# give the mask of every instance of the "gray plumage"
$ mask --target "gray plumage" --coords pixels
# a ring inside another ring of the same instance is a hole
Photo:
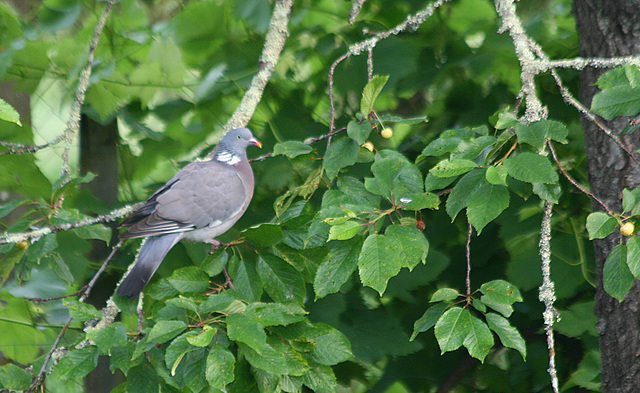
[[[222,139],[218,145],[211,160],[194,162],[187,165],[148,199],[142,207],[123,222],[122,227],[130,227],[127,231],[121,234],[120,238],[148,237],[141,248],[135,265],[118,289],[117,294],[123,296],[134,297],[139,294],[151,278],[170,249],[183,238],[194,241],[209,242],[232,227],[245,212],[252,198],[254,186],[253,173],[246,155],[246,148],[251,144],[261,147],[260,143],[246,127],[229,131]]]

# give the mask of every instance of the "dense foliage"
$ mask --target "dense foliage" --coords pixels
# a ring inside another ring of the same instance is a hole
[[[549,390],[548,359],[538,287],[542,284],[538,245],[543,201],[553,201],[552,273],[557,295],[556,358],[562,386],[598,390],[599,359],[593,310],[593,258],[589,238],[605,237],[639,211],[640,193],[625,193],[625,215],[595,213],[587,220],[590,199],[562,177],[565,170],[580,184],[587,184],[582,134],[576,110],[564,104],[550,74],[537,77],[539,97],[549,109],[549,119],[527,124],[519,121],[520,67],[509,35],[497,33],[501,23],[491,1],[461,0],[445,4],[416,29],[380,41],[371,53],[372,77],[368,77],[367,53],[340,62],[332,78],[336,132],[327,144],[332,114],[328,91],[329,67],[353,44],[396,25],[426,5],[418,0],[367,0],[353,26],[348,23],[352,3],[332,0],[304,0],[294,3],[286,46],[249,126],[272,154],[253,163],[257,186],[253,202],[241,221],[219,240],[239,243],[210,254],[209,245],[181,243],[168,255],[144,296],[144,323],[139,333],[135,301],[116,298],[121,320],[84,333],[84,323],[103,318],[100,308],[69,299],[35,303],[23,299],[59,296],[81,289],[104,259],[91,259],[97,241],[111,244],[113,227],[103,224],[75,228],[24,241],[1,244],[0,349],[6,360],[0,380],[5,389],[27,389],[69,314],[75,320],[61,342],[70,350],[52,365],[46,383],[49,391],[82,392],[81,378],[94,369],[99,355],[108,355],[110,368],[127,377],[115,391],[148,392],[279,391],[428,392],[444,386],[462,391],[529,392]],[[29,153],[0,155],[0,215],[7,233],[80,221],[146,198],[186,162],[209,152],[201,146],[218,138],[257,69],[273,5],[263,0],[212,1],[120,0],[109,17],[97,51],[83,113],[98,124],[118,123],[118,206],[106,204],[83,185],[102,180],[89,174],[61,183],[64,142]],[[3,102],[0,141],[39,146],[63,133],[93,29],[106,3],[83,0],[47,0],[20,15],[5,3],[0,8],[0,78],[30,97],[30,119],[20,118]],[[516,5],[527,31],[555,59],[577,54],[576,34],[568,0],[522,0]],[[637,114],[639,70],[629,67],[608,73],[593,110],[606,117]],[[620,299],[640,270],[639,266],[625,263],[627,254],[640,252],[635,238],[613,252],[608,292]],[[133,260],[140,242],[126,241],[97,285],[112,287]],[[562,70],[563,82],[575,92],[577,71]],[[78,173],[76,141],[70,166]],[[223,288],[225,266],[234,286]],[[467,287],[467,248],[471,270]],[[90,345],[74,346],[87,337]]]

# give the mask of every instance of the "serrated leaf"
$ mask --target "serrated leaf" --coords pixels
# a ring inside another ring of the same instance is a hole
[[[437,207],[438,199],[433,194],[424,194],[423,181],[420,170],[403,156],[396,152],[387,150],[382,150],[376,157],[376,162],[370,167],[375,178],[365,178],[365,186],[366,190],[374,194],[382,196],[389,200],[395,205],[403,205],[405,209],[414,210],[420,210],[424,208],[433,208]]]
[[[262,325],[256,320],[243,314],[233,314],[226,317],[227,327],[227,332],[230,339],[236,341],[243,343],[254,349],[257,353],[261,353],[267,347],[266,338],[266,334]]]
[[[166,342],[182,333],[187,327],[186,323],[181,321],[158,321],[151,330],[148,335],[148,340],[152,342],[161,343]]]
[[[80,379],[85,376],[97,366],[98,356],[98,348],[94,345],[90,345],[79,349],[74,349],[67,353],[60,361],[56,367],[61,379],[68,380]]]
[[[420,262],[425,263],[429,250],[429,244],[424,234],[413,225],[391,225],[386,228],[385,234],[396,246],[397,253],[399,252],[401,260],[401,266],[412,269]]]
[[[392,241],[387,237],[383,235],[374,234],[367,237],[364,243],[358,259],[358,265],[360,277],[362,284],[370,287],[376,290],[381,295],[384,293],[389,279],[397,275],[402,266]]]
[[[470,316],[469,311],[460,307],[453,307],[445,312],[437,321],[434,332],[442,354],[455,350],[461,347],[465,339],[470,333]]]
[[[520,352],[522,357],[526,362],[526,355],[527,353],[525,341],[517,329],[512,326],[506,318],[494,313],[487,313],[485,316],[490,329],[497,333],[500,340],[505,347],[515,349]]]
[[[230,383],[234,381],[235,359],[233,354],[226,348],[221,345],[214,345],[209,352],[207,356],[205,375],[207,381],[211,386],[222,390]]]
[[[171,286],[181,293],[190,292],[194,292],[198,293],[205,292],[209,286],[209,278],[207,274],[199,268],[194,266],[187,267],[175,270],[171,276],[167,279]]]
[[[510,305],[516,302],[522,302],[523,299],[518,288],[509,282],[502,280],[492,280],[481,285],[480,290],[486,297],[496,302]]]
[[[278,243],[283,237],[282,229],[280,225],[267,223],[261,223],[263,224],[256,225],[246,229],[241,232],[250,242],[261,247],[269,247]]]
[[[285,261],[275,255],[263,253],[258,259],[257,268],[257,272],[266,291],[273,300],[280,302],[294,301],[301,302],[306,294],[305,286],[303,278],[300,272],[299,272]]]
[[[497,166],[488,166],[485,176],[486,180],[491,184],[507,186],[507,182],[506,181],[508,173],[507,169],[504,165]]]
[[[593,98],[591,107],[591,111],[609,120],[619,116],[636,116],[640,111],[640,87],[634,87],[627,85],[615,86],[617,87],[608,88],[596,94]]]
[[[452,221],[453,221],[461,210],[466,207],[473,192],[482,185],[487,183],[485,177],[485,170],[481,169],[476,169],[464,175],[453,188],[446,201],[446,210]]]
[[[19,113],[7,102],[0,98],[0,120],[3,120],[17,124],[18,126],[22,126],[20,119]]]
[[[374,75],[371,79],[367,84],[363,90],[360,109],[360,113],[367,119],[373,110],[374,104],[376,99],[382,90],[389,78],[389,75],[380,76],[382,75]]]
[[[330,366],[338,364],[353,358],[350,342],[344,334],[329,325],[319,323],[314,325],[313,329],[306,333],[306,338],[315,344],[310,354],[311,358],[319,364]]]
[[[351,220],[347,220],[349,221],[332,226],[329,232],[329,236],[326,242],[333,240],[347,240],[353,238],[357,233],[361,226],[358,222]]]
[[[506,303],[500,302],[493,298],[483,295],[480,300],[483,305],[492,309],[498,312],[508,319],[513,313],[513,309],[512,305]]]
[[[307,313],[301,306],[295,303],[250,303],[243,314],[246,315],[257,320],[262,326],[285,326],[302,321]]]
[[[465,159],[455,159],[451,160],[444,160],[439,162],[435,167],[430,170],[430,173],[438,177],[447,177],[458,176],[462,174],[466,173],[478,166],[475,162]]]
[[[283,155],[290,159],[294,158],[301,155],[308,154],[313,150],[311,146],[303,142],[299,141],[287,141],[278,143],[274,146],[273,151],[273,155]]]
[[[627,248],[627,264],[631,272],[635,278],[640,278],[640,237],[636,236],[630,236],[626,244]]]
[[[360,145],[364,144],[367,140],[372,130],[371,123],[366,120],[359,122],[356,120],[351,120],[348,124],[347,129],[347,133],[349,137],[355,141]]]
[[[126,327],[121,322],[117,322],[110,325],[97,329],[92,329],[87,332],[87,338],[93,340],[96,345],[100,350],[102,354],[109,354],[111,349],[114,347],[127,345],[127,336]]]
[[[304,385],[308,387],[311,391],[319,393],[335,393],[337,386],[337,380],[332,368],[328,366],[324,366],[320,365],[311,369],[304,374],[302,378]]]
[[[95,318],[102,318],[102,313],[93,306],[89,304],[72,300],[66,298],[63,299],[63,303],[67,308],[69,312],[70,316],[79,321],[82,322]]]
[[[454,289],[450,288],[441,288],[434,293],[429,301],[430,303],[439,302],[448,302],[456,299],[460,295],[458,291]]]
[[[75,228],[73,232],[79,237],[83,239],[97,239],[109,243],[111,239],[111,229],[103,225],[99,224],[85,227],[81,227]]]
[[[357,161],[359,146],[357,142],[349,138],[344,137],[332,142],[325,154],[323,162],[323,166],[326,173],[329,178],[332,179],[337,175],[340,169],[354,165]]]
[[[494,344],[493,336],[487,324],[478,318],[470,315],[470,331],[463,343],[471,356],[478,359],[483,362],[485,358]]]
[[[586,224],[586,228],[589,234],[589,240],[597,239],[601,239],[606,237],[615,231],[618,224],[617,220],[606,213],[602,212],[593,212],[587,217]]]
[[[194,346],[201,347],[207,347],[212,341],[214,337],[217,333],[219,329],[209,326],[211,325],[205,325],[200,332],[194,335],[189,335],[185,337],[188,343]]]
[[[529,183],[553,183],[558,181],[558,175],[557,173],[547,158],[540,155],[528,152],[518,154],[517,156],[505,159],[503,163],[508,170],[508,174],[515,179]]]
[[[476,230],[480,234],[483,228],[490,222],[496,218],[509,206],[510,198],[508,189],[501,185],[496,185],[485,182],[473,191],[469,198],[467,205],[467,217],[469,222]]]
[[[0,367],[0,382],[1,386],[12,391],[24,391],[28,389],[31,384],[32,380],[30,373],[16,365],[12,363],[8,363]]]
[[[630,289],[635,278],[629,269],[627,262],[627,246],[619,244],[612,249],[605,262],[603,273],[603,285],[606,292],[611,296],[621,302],[626,294]]]
[[[414,323],[414,329],[410,341],[413,341],[419,333],[424,332],[428,330],[435,325],[442,315],[443,315],[449,304],[445,303],[437,303],[427,309],[423,315]]]
[[[528,124],[518,123],[515,128],[516,133],[520,142],[529,144],[539,150],[543,149],[548,138],[562,143],[567,143],[566,138],[568,134],[568,130],[564,124],[558,121],[552,120],[541,120]]]
[[[318,268],[315,276],[313,286],[317,299],[322,298],[329,294],[337,292],[344,283],[346,282],[357,267],[359,255],[362,244],[362,236],[348,241],[333,243],[329,252],[322,263]]]

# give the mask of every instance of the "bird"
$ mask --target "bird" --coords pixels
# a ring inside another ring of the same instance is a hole
[[[123,239],[146,237],[133,268],[118,287],[117,294],[131,298],[138,296],[152,277],[170,249],[182,239],[219,244],[215,238],[228,230],[239,220],[246,210],[252,198],[254,189],[254,175],[248,160],[246,150],[249,145],[263,146],[247,127],[232,130],[225,134],[213,152],[211,160],[195,161],[187,165],[146,200],[143,206],[129,216],[119,227],[129,229],[119,235]]]

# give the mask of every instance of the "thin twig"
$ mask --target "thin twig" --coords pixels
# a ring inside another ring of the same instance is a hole
[[[553,330],[553,326],[558,314],[553,305],[556,299],[554,285],[551,276],[550,264],[551,262],[551,229],[552,203],[545,200],[544,207],[544,213],[541,228],[541,236],[539,244],[541,259],[543,282],[539,289],[539,299],[545,306],[545,310],[543,313],[549,356],[549,367],[548,371],[551,378],[551,382],[554,393],[559,393],[559,386],[555,361],[555,351]]]
[[[9,147],[9,150],[1,152],[0,151],[0,155],[13,154],[34,153],[38,151],[49,147],[55,145],[65,139],[63,133],[52,140],[44,144],[40,145],[27,145],[15,143],[0,141],[0,145],[7,147]]]
[[[46,369],[54,353],[58,350],[58,346],[62,338],[65,334],[74,318],[69,317],[63,327],[45,358],[42,366],[36,377],[30,386],[26,391],[28,393],[33,391],[43,383]],[[123,244],[123,240],[120,240],[113,248],[111,252],[102,265],[98,270],[90,282],[85,287],[84,292],[78,301],[83,302],[86,300],[95,284],[100,276],[105,270],[107,266],[114,256],[117,251]]]
[[[552,157],[560,171],[567,180],[579,190],[593,199],[601,205],[605,209],[608,214],[613,214],[613,211],[600,199],[592,193],[583,187],[568,174],[565,170],[560,163],[554,148],[550,140],[547,144],[549,148],[552,156]]]
[[[86,91],[89,85],[95,53],[97,47],[108,16],[115,4],[119,0],[110,0],[107,4],[95,27],[90,45],[86,64],[80,75],[74,101],[72,107],[70,117],[67,123],[67,127],[63,134],[65,142],[65,147],[62,155],[63,161],[60,176],[62,178],[61,187],[69,181],[69,176],[70,172],[69,165],[70,150],[73,141],[80,128],[80,119],[81,109],[85,99]]]

